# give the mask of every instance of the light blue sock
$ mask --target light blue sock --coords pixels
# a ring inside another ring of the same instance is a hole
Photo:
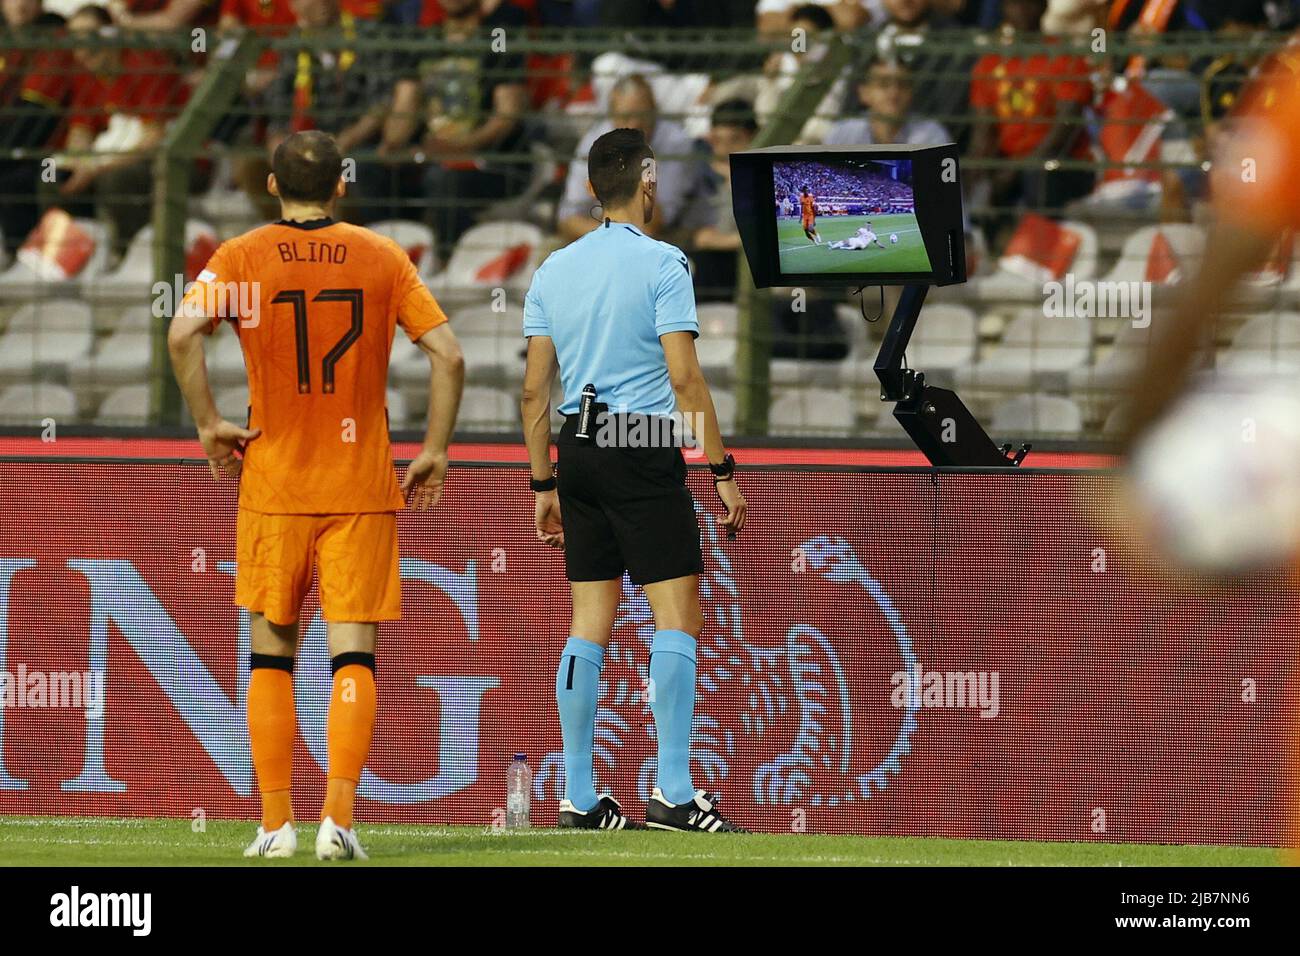
[[[562,652],[556,678],[556,696],[562,731],[566,780],[566,797],[582,813],[594,808],[598,800],[593,781],[593,746],[599,682],[605,651],[600,645],[575,637],[570,637]]]
[[[690,801],[696,793],[690,773],[689,752],[696,687],[696,640],[689,633],[673,630],[662,630],[655,633],[651,644],[650,675],[652,691],[651,705],[658,740],[657,783],[665,798],[674,805]]]

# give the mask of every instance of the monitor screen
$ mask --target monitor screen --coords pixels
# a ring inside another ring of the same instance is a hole
[[[779,266],[781,275],[886,274],[931,273],[932,267],[916,216],[911,159],[824,156],[817,159],[774,159],[771,166]]]

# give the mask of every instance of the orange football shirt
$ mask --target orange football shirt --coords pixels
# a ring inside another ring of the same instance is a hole
[[[448,319],[420,278],[407,253],[393,241],[361,227],[324,219],[308,223],[273,223],[221,244],[185,297],[188,308],[201,307],[215,328],[229,317],[240,338],[249,383],[248,427],[263,431],[245,450],[239,502],[241,509],[270,514],[340,514],[396,511],[403,505],[390,448],[386,407],[387,373],[397,324],[413,342]]]

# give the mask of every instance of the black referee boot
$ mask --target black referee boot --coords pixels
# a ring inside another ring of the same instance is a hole
[[[715,794],[707,794],[703,791],[698,791],[691,801],[676,805],[670,804],[664,797],[660,789],[656,786],[647,805],[647,828],[687,832],[709,832],[748,833],[721,815],[719,808],[720,798]]]
[[[600,796],[595,807],[585,813],[580,811],[567,799],[561,802],[558,817],[558,828],[605,830],[637,830],[646,829],[645,825],[622,814],[620,805],[611,795],[606,794]]]

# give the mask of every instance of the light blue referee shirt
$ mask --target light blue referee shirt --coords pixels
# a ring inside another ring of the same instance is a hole
[[[525,299],[523,330],[525,337],[543,334],[552,338],[556,350],[564,396],[559,412],[576,414],[585,384],[594,383],[598,402],[607,404],[611,411],[667,416],[675,411],[676,401],[659,335],[686,330],[698,337],[699,327],[687,257],[675,246],[653,239],[629,224],[611,221],[550,255],[535,273]]]

